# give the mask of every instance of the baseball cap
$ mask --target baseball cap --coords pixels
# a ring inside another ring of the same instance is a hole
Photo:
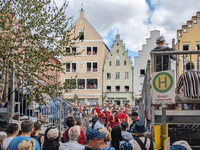
[[[57,137],[58,139],[59,131],[56,129],[50,129],[47,133],[47,138],[50,140],[55,140]]]
[[[138,116],[138,113],[136,112],[132,112],[130,116]]]
[[[99,118],[106,118],[106,116],[102,113],[100,113],[99,116]]]
[[[106,134],[104,133],[98,132],[100,131],[96,129],[92,129],[88,131],[86,137],[86,139],[87,141],[92,139],[95,138],[104,138]]]
[[[166,40],[165,39],[163,36],[160,36],[156,38],[156,43],[158,43]]]

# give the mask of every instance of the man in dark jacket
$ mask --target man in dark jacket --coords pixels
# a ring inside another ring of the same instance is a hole
[[[130,116],[131,116],[131,118],[133,121],[131,125],[130,126],[130,130],[129,131],[133,137],[134,139],[135,137],[134,129],[135,127],[135,123],[139,121],[138,117],[138,113],[137,112],[133,112]]]
[[[154,63],[155,71],[157,72],[166,70],[170,70],[170,61],[169,57],[170,58],[174,60],[176,60],[176,56],[170,55],[155,55],[154,60],[155,60]],[[157,48],[156,46],[153,50],[152,49],[150,53],[155,52],[170,51],[174,51],[171,48],[167,47],[164,46],[165,38],[163,36],[159,36],[159,38],[158,36],[156,40]]]

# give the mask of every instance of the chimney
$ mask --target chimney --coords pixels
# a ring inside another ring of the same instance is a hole
[[[85,11],[83,9],[83,2],[81,5],[80,16],[80,18],[84,18],[85,16]]]

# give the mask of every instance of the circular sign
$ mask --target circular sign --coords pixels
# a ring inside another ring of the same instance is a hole
[[[169,91],[172,87],[174,82],[172,75],[166,72],[161,72],[157,74],[153,79],[153,87],[157,92],[161,93],[165,93]]]

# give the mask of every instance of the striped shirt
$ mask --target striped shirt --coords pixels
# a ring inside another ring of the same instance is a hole
[[[188,97],[192,97],[193,98],[198,97],[198,90],[200,86],[200,72],[198,72],[194,70],[190,70],[184,73],[180,76],[178,81],[177,86],[182,87],[183,85],[184,95],[184,96]],[[199,94],[200,96],[200,91]]]

